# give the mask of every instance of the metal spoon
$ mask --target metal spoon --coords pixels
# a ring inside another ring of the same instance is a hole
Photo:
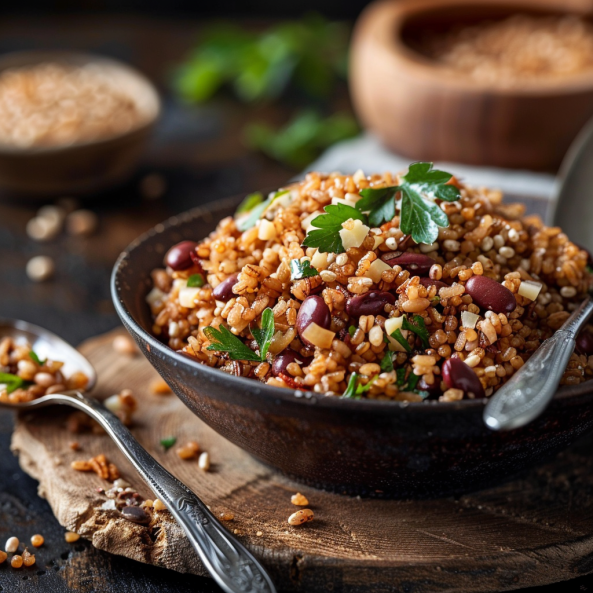
[[[0,403],[0,406],[20,410],[29,410],[55,404],[68,405],[84,411],[101,425],[136,469],[150,488],[161,499],[183,529],[208,571],[225,593],[277,593],[268,574],[256,558],[235,538],[227,532],[199,498],[157,462],[138,442],[126,427],[98,401],[79,392],[68,392],[63,394],[46,395],[30,402],[19,404]],[[96,385],[96,373],[88,361],[76,350],[56,335],[42,328],[23,321],[0,319],[0,338],[8,336],[19,342],[29,342],[36,353],[42,358],[65,361],[64,370],[66,375],[76,371],[83,371],[89,378],[88,391]]]

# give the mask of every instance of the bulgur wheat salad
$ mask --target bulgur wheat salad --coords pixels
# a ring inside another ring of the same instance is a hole
[[[344,397],[413,401],[432,399],[443,401],[488,397],[504,384],[545,340],[556,331],[592,287],[593,278],[588,253],[570,241],[559,228],[548,228],[535,216],[524,217],[524,205],[503,203],[500,191],[468,187],[448,173],[433,169],[431,163],[414,163],[404,175],[356,173],[352,175],[314,173],[266,197],[254,193],[245,199],[234,217],[223,218],[214,232],[202,242],[185,241],[171,248],[165,258],[165,268],[152,271],[154,286],[147,298],[154,318],[153,333],[173,349],[206,365],[271,385]],[[561,383],[575,385],[593,376],[593,334],[581,334]]]

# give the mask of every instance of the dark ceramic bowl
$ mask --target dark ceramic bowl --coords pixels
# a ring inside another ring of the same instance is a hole
[[[222,217],[233,214],[239,198],[222,201],[208,207],[195,209],[159,225],[132,243],[116,262],[112,278],[112,296],[119,316],[145,356],[191,411],[222,435],[268,465],[301,482],[340,493],[396,497],[431,497],[471,491],[500,482],[549,457],[571,444],[593,425],[593,382],[559,390],[546,413],[527,427],[505,433],[491,432],[482,421],[483,401],[470,400],[453,403],[392,403],[380,401],[346,400],[267,386],[253,380],[235,377],[182,357],[150,334],[151,318],[145,297],[151,287],[150,271],[161,266],[164,254],[171,245],[186,239],[197,240],[207,235]]]

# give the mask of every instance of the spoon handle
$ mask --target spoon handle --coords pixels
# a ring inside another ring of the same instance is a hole
[[[593,299],[588,298],[578,307],[559,330],[542,344],[519,371],[488,401],[483,416],[485,424],[493,430],[510,430],[526,425],[537,417],[544,411],[557,389],[568,362],[574,350],[576,337],[593,311]]]
[[[209,572],[225,593],[276,593],[276,589],[266,571],[256,558],[235,538],[227,532],[199,498],[156,461],[138,442],[128,429],[120,422],[118,418],[97,401],[86,397],[79,392],[72,396],[55,394],[51,395],[52,403],[60,403],[76,407],[85,412],[97,421],[106,431],[149,486],[163,502],[181,526]]]

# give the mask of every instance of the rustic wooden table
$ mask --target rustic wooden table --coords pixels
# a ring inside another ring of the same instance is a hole
[[[35,205],[0,200],[0,316],[26,319],[56,332],[74,344],[119,325],[109,295],[109,273],[118,254],[133,238],[168,216],[206,202],[237,193],[280,185],[294,173],[245,150],[240,141],[240,130],[246,118],[254,115],[226,98],[210,106],[191,109],[180,106],[165,95],[165,108],[163,117],[141,169],[128,184],[85,204],[100,216],[100,230],[93,236],[85,239],[62,236],[48,244],[36,244],[25,235],[25,225],[35,212]],[[37,554],[37,571],[19,572],[0,564],[0,591],[7,593],[44,589],[49,593],[110,593],[126,589],[132,593],[211,593],[219,590],[210,580],[147,566],[99,551],[83,540],[73,547],[64,543],[63,532],[46,502],[37,495],[36,482],[24,474],[9,451],[12,414],[0,412],[0,543],[15,533],[33,530],[44,534],[47,543]],[[69,48],[97,52],[128,61],[143,71],[165,91],[172,67],[188,51],[202,23],[187,21],[167,21],[120,17],[76,18],[54,20],[8,19],[0,20],[0,52],[22,49],[46,49]],[[24,272],[27,259],[40,253],[54,257],[57,269],[55,279],[43,284],[32,284]],[[162,176],[168,188],[160,200],[145,200],[139,190],[140,181],[152,172]],[[584,577],[544,591],[593,591],[593,579]],[[258,118],[273,120],[282,117],[282,110],[261,107],[255,111]]]

